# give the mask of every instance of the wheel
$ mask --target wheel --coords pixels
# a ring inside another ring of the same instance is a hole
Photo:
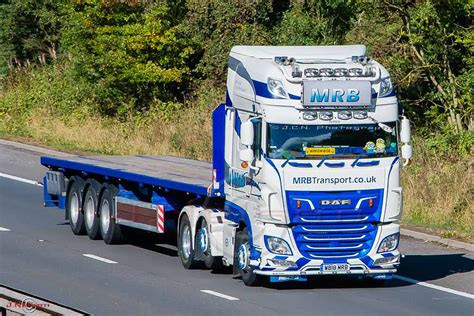
[[[222,261],[222,257],[211,256],[211,246],[209,232],[209,228],[206,220],[203,217],[201,224],[199,228],[199,232],[197,235],[197,239],[196,241],[204,258],[204,263],[205,267],[214,271],[221,271],[224,267]]]
[[[243,230],[236,233],[236,240],[234,252],[234,265],[236,265],[236,269],[241,276],[243,281],[245,285],[250,286],[255,286],[260,284],[263,278],[252,271],[254,270],[249,266],[250,247],[249,240],[250,240],[247,228],[244,228]]]
[[[101,235],[100,228],[100,222],[98,214],[98,206],[99,204],[98,197],[100,189],[100,185],[97,181],[93,180],[88,180],[86,183],[87,191],[83,203],[83,210],[85,221],[85,225],[86,231],[88,235],[91,240],[96,240],[100,239]]]
[[[71,183],[67,195],[67,199],[66,210],[70,225],[71,229],[75,235],[84,235],[86,232],[85,227],[84,218],[81,207],[82,203],[82,191],[84,187],[84,180],[76,176],[70,178]]]
[[[125,239],[120,225],[116,223],[113,217],[113,208],[114,202],[113,197],[117,195],[118,189],[113,185],[106,183],[103,187],[99,204],[100,229],[101,235],[103,239],[106,244],[115,244],[122,243]]]
[[[178,248],[181,261],[185,269],[192,269],[198,267],[198,262],[195,258],[195,254],[192,245],[192,233],[190,223],[187,215],[183,215],[182,219],[181,219],[179,227],[178,240]]]

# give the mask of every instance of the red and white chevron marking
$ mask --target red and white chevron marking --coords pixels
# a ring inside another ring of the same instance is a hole
[[[157,205],[157,227],[158,233],[164,233],[164,206],[162,205]]]

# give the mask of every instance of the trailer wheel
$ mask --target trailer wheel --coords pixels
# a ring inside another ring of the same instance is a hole
[[[82,203],[82,191],[84,186],[84,182],[81,178],[73,176],[70,180],[71,184],[68,191],[67,195],[67,199],[66,210],[70,225],[71,229],[75,235],[84,235],[86,231],[85,228],[84,218],[81,207]]]
[[[198,262],[195,258],[195,253],[193,249],[192,242],[192,232],[190,223],[187,215],[183,215],[180,221],[178,239],[178,248],[181,261],[185,269],[192,269],[197,267]]]
[[[100,188],[100,184],[94,180],[89,180],[86,182],[87,190],[83,203],[83,210],[85,221],[85,227],[88,235],[91,240],[95,240],[100,239],[101,235],[100,230],[100,222],[98,214],[98,204],[99,206],[98,196]]]
[[[103,189],[99,203],[99,207],[100,227],[101,235],[103,239],[106,244],[117,244],[123,242],[125,239],[120,225],[115,222],[113,215],[113,208],[114,202],[113,197],[117,195],[118,189],[113,185],[107,183],[103,185]]]
[[[239,274],[240,274],[245,285],[250,286],[255,286],[260,284],[262,280],[262,276],[258,275],[254,273],[252,268],[248,266],[250,251],[249,239],[250,240],[247,228],[244,228],[243,230],[236,233],[236,240],[234,252],[234,265]]]
[[[197,243],[203,255],[205,267],[214,271],[221,271],[223,268],[222,257],[211,256],[211,246],[209,234],[209,227],[206,220],[203,218],[201,222],[200,228],[197,239]]]

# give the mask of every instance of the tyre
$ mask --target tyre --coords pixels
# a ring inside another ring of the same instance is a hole
[[[67,193],[67,197],[66,210],[70,225],[71,229],[75,235],[83,235],[86,233],[83,213],[82,212],[82,193],[84,186],[84,181],[79,177],[71,177],[69,181],[71,182],[69,189]]]
[[[93,180],[88,180],[86,183],[87,190],[84,198],[83,205],[83,211],[85,223],[85,226],[87,234],[91,240],[96,240],[100,239],[101,235],[100,228],[100,224],[98,208],[99,203],[98,198],[100,189],[100,185],[97,181]]]
[[[203,217],[200,227],[198,228],[199,232],[197,235],[198,236],[196,241],[198,246],[199,246],[203,256],[204,260],[204,264],[206,268],[215,271],[219,271],[223,270],[224,266],[222,262],[222,257],[211,256],[211,245],[210,241],[209,228],[206,220]]]
[[[247,264],[249,263],[250,249],[249,240],[250,240],[247,228],[244,228],[243,230],[236,233],[236,240],[234,252],[234,265],[236,265],[236,269],[241,276],[243,281],[245,285],[250,286],[255,286],[261,284],[262,278],[261,276],[254,273],[252,268]]]
[[[185,269],[192,269],[197,267],[199,263],[195,258],[195,255],[192,243],[192,232],[190,223],[187,215],[183,215],[181,219],[179,227],[178,240],[178,249],[181,261]]]
[[[107,183],[103,185],[102,190],[101,197],[99,201],[99,207],[100,229],[101,235],[103,239],[106,244],[115,244],[122,243],[125,239],[122,231],[122,227],[115,222],[113,215],[114,200],[112,199],[118,194],[118,189],[113,185]]]

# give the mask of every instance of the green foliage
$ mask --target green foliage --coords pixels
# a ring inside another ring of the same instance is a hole
[[[4,76],[8,75],[9,69],[29,66],[36,63],[45,63],[47,60],[56,59],[61,26],[64,18],[64,1],[50,0],[13,0],[0,3],[0,76]]]
[[[328,45],[341,44],[345,35],[352,25],[352,21],[356,15],[358,8],[355,1],[329,0],[308,0],[303,2],[296,2],[290,10],[286,11],[280,24],[275,30],[272,42],[276,45]]]
[[[169,13],[169,8],[163,4],[150,4],[115,2],[106,2],[98,0],[79,1],[71,10],[69,22],[64,31],[63,40],[64,47],[70,52],[74,68],[78,75],[97,85],[100,99],[100,112],[110,115],[124,114],[132,110],[145,111],[153,100],[174,100],[184,93],[189,82],[197,45],[195,41],[183,35],[183,25],[174,25],[173,18]]]

